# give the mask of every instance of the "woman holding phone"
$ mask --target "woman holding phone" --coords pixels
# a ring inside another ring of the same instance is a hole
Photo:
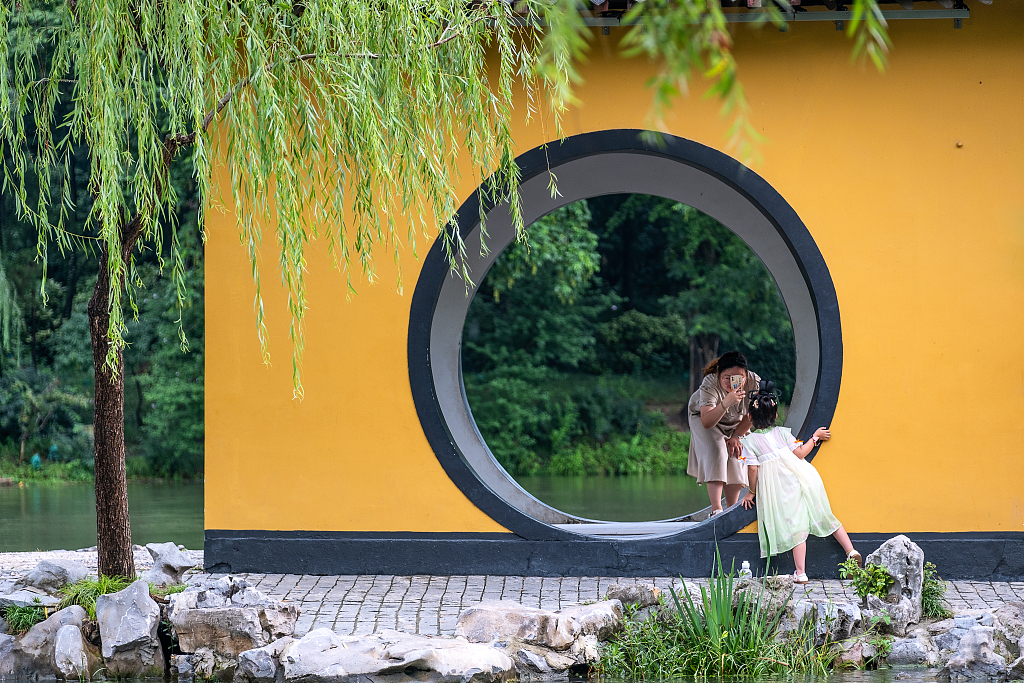
[[[729,351],[710,363],[704,370],[703,381],[688,402],[687,411],[691,435],[687,473],[707,485],[713,515],[722,512],[722,498],[724,493],[727,507],[738,503],[740,492],[748,486],[746,465],[740,459],[742,448],[739,438],[748,432],[751,424],[748,395],[759,389],[760,378],[748,369],[746,357],[737,351]]]

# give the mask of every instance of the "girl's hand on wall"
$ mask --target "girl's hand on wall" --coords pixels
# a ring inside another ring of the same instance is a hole
[[[754,504],[755,495],[749,491],[740,504],[746,509],[750,509]]]
[[[822,427],[816,430],[813,436],[822,441],[827,441],[831,438],[831,434],[829,429]]]

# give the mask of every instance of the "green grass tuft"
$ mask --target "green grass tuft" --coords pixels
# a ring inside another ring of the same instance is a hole
[[[149,590],[152,595],[162,597],[166,597],[169,595],[182,592],[188,587],[188,584],[175,584],[167,586],[159,586],[149,582]]]
[[[945,599],[946,584],[937,573],[937,568],[932,562],[926,562],[924,566],[924,578],[922,592],[922,609],[924,617],[931,618],[945,619],[954,616]]]
[[[99,595],[114,593],[121,591],[130,586],[133,580],[126,577],[116,577],[100,576],[99,579],[84,579],[64,587],[58,592],[62,599],[56,608],[63,609],[72,605],[79,605],[85,609],[90,619],[96,619],[96,600]]]
[[[49,614],[48,609],[41,605],[33,605],[31,606],[18,607],[14,606],[6,608],[3,615],[6,620],[9,634],[14,635],[20,634],[29,630],[32,626],[45,620]]]
[[[681,597],[672,592],[676,611],[666,622],[647,620],[641,623],[627,620],[622,633],[606,645],[599,665],[604,675],[634,679],[667,679],[685,677],[773,677],[793,673],[826,675],[835,657],[828,644],[815,648],[813,624],[809,623],[783,637],[776,637],[782,612],[771,613],[768,609],[764,589],[754,597],[743,591],[737,596],[738,604],[733,608],[734,573],[723,573],[719,556],[717,577],[706,587],[702,587],[699,602],[685,591]]]

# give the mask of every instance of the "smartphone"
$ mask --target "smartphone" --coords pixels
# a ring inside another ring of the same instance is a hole
[[[731,375],[730,378],[730,384],[733,391],[743,386],[745,378],[743,375]]]

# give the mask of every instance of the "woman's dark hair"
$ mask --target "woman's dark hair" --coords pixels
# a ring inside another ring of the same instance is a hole
[[[729,351],[709,363],[703,370],[703,376],[720,373],[722,370],[735,367],[739,367],[745,370],[748,370],[748,364],[744,355],[737,351]]]
[[[753,429],[768,429],[774,427],[777,419],[779,394],[774,390],[772,381],[762,380],[758,389],[750,395],[749,413],[751,417]]]

